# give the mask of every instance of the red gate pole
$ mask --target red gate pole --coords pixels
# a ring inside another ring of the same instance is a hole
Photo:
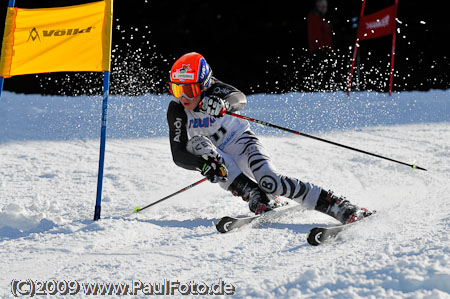
[[[358,49],[358,46],[359,38],[357,38],[355,43],[353,55],[351,67],[350,72],[349,81],[347,91],[347,97],[351,96],[350,95],[351,88],[353,75],[354,71],[355,62]]]
[[[393,35],[392,43],[391,58],[390,70],[389,89],[389,96],[393,95],[392,94],[393,81],[394,65],[395,54],[396,38],[396,25],[397,23],[395,19],[394,20],[394,26],[392,35]],[[395,18],[397,18],[398,2],[398,0],[395,0]]]
[[[359,45],[359,37],[357,36],[354,48],[353,54],[352,63],[350,71],[349,81],[347,91],[347,96],[349,97],[351,89],[352,81],[354,70],[355,62],[358,49]],[[363,0],[362,7],[360,15],[358,27],[361,25],[360,22],[364,14],[365,4],[366,4],[366,0]]]

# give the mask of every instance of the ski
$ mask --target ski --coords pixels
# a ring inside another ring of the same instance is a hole
[[[315,227],[311,229],[307,235],[307,241],[310,245],[315,246],[321,245],[323,243],[331,240],[338,236],[339,233],[347,229],[355,224],[360,222],[365,219],[369,218],[369,216],[357,221],[348,224],[344,224],[330,227]],[[376,213],[374,210],[372,216]]]
[[[234,217],[226,216],[219,219],[216,223],[216,229],[222,233],[226,233],[232,230],[236,229],[254,222],[259,219],[267,219],[275,215],[278,215],[283,212],[296,208],[301,207],[301,204],[291,204],[287,201],[286,204],[282,206],[273,209],[262,214],[242,217]]]

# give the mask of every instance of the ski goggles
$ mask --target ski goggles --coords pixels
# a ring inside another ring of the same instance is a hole
[[[192,100],[198,95],[202,92],[200,83],[179,83],[169,82],[170,87],[170,91],[173,96],[177,98],[181,98],[183,96],[188,99]]]

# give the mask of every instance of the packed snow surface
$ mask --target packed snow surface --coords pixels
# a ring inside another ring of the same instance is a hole
[[[0,298],[13,297],[11,287],[13,280],[100,282],[135,282],[162,283],[169,280],[184,283],[218,283],[222,281],[234,286],[235,297],[266,298],[450,298],[450,91],[435,91],[425,92],[403,92],[392,95],[370,92],[353,93],[349,99],[342,93],[293,93],[282,95],[252,95],[242,114],[396,159],[427,168],[425,172],[302,137],[279,132],[273,129],[252,124],[281,173],[314,183],[347,197],[351,202],[378,211],[376,216],[352,227],[334,242],[315,247],[306,244],[306,234],[312,227],[338,224],[334,219],[313,211],[297,210],[265,223],[261,223],[226,234],[219,234],[212,223],[221,217],[249,214],[246,203],[208,182],[204,183],[137,214],[132,213],[134,207],[147,205],[200,179],[201,174],[176,167],[171,158],[165,115],[169,97],[150,95],[132,98],[114,96],[110,97],[101,221],[93,222],[97,177],[101,105],[101,97],[50,97],[4,93],[0,105]],[[136,297],[146,297],[142,292]]]

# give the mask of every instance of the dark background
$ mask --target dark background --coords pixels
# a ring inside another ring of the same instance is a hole
[[[196,51],[205,56],[216,77],[237,87],[246,93],[279,93],[293,91],[317,91],[323,88],[319,79],[310,76],[314,69],[307,49],[306,16],[314,1],[203,1],[195,0],[185,1],[115,0],[114,6],[112,78],[111,91],[115,94],[137,95],[149,92],[156,93],[166,93],[169,68],[178,57],[187,52]],[[398,17],[398,27],[395,68],[394,91],[413,90],[446,89],[450,87],[449,73],[450,69],[449,47],[450,25],[448,13],[435,2],[427,2],[415,0],[399,0]],[[102,73],[57,73],[19,76],[5,80],[4,89],[21,93],[60,94],[72,95],[101,93]],[[329,0],[327,19],[332,25],[336,50],[332,90],[343,90],[347,82],[351,55],[356,33],[352,19],[359,16],[362,0]],[[392,38],[389,36],[361,42],[361,73],[359,88],[365,90],[387,91],[390,56]],[[79,0],[16,0],[16,7],[28,8],[62,6],[92,2]],[[367,0],[365,15],[393,4],[393,0]],[[1,33],[8,0],[1,0]]]

